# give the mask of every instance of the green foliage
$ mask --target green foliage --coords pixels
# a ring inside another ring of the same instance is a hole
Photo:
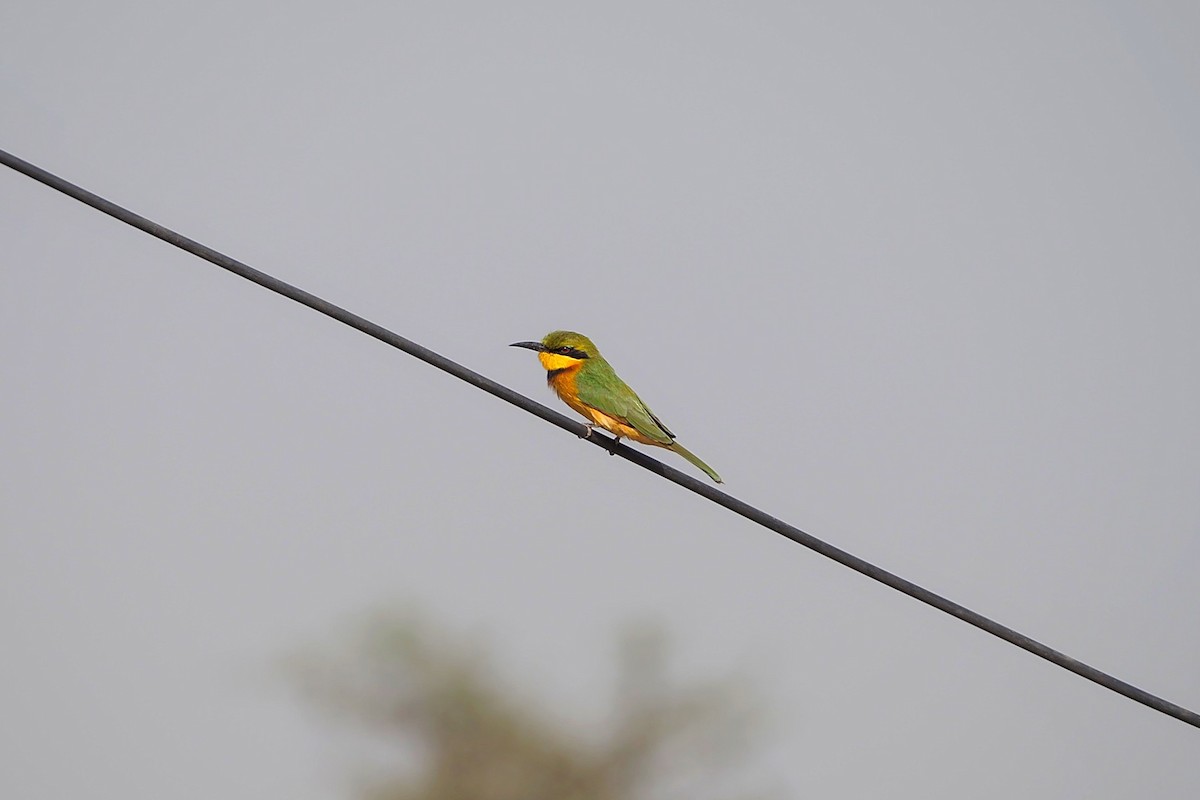
[[[677,689],[669,686],[665,673],[665,647],[661,634],[643,629],[625,636],[619,649],[618,679],[608,726],[590,736],[554,718],[537,703],[504,686],[480,649],[437,635],[410,618],[377,617],[360,632],[342,656],[307,656],[296,660],[290,671],[307,698],[382,735],[396,761],[359,787],[360,800],[632,800],[664,797],[713,798],[722,773],[736,761],[747,731],[748,716],[734,685],[727,681]]]

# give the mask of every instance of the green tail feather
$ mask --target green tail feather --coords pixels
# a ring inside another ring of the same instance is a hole
[[[669,449],[677,453],[708,475],[716,484],[722,484],[723,482],[720,476],[709,466],[676,441],[671,444]]]

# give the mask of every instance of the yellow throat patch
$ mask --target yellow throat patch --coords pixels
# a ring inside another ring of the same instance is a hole
[[[548,352],[539,352],[538,357],[542,367],[549,372],[581,365],[583,360],[560,354]]]

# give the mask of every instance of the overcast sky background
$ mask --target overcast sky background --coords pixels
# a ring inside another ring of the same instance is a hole
[[[0,11],[0,147],[248,263],[323,296],[536,398],[555,405],[532,353],[505,346],[561,327],[584,331],[687,445],[724,475],[730,492],[840,546],[1179,704],[1200,707],[1200,5],[1191,2],[701,4],[177,3],[113,1],[105,4],[13,2]],[[298,647],[328,641],[380,604],[414,605],[463,634],[484,636],[515,683],[536,688],[567,720],[602,717],[614,634],[629,618],[659,619],[672,633],[681,678],[737,672],[749,678],[768,711],[763,748],[749,779],[789,797],[994,798],[1198,797],[1200,731],[1112,694],[804,550],[373,340],[206,264],[8,170],[0,170],[0,524],[0,795],[11,798],[168,797],[178,800],[342,797],[353,758],[277,678],[277,659]]]

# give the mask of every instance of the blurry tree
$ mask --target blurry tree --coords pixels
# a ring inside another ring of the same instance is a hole
[[[366,723],[386,741],[396,756],[385,770],[361,785],[360,800],[630,800],[730,798],[719,789],[743,752],[750,714],[736,684],[728,681],[672,689],[665,677],[665,640],[659,632],[643,628],[626,634],[619,649],[618,678],[609,725],[589,736],[551,716],[536,702],[504,687],[481,649],[437,635],[411,617],[380,616],[369,622],[342,656],[306,655],[294,660],[289,671],[306,696],[326,709]]]

